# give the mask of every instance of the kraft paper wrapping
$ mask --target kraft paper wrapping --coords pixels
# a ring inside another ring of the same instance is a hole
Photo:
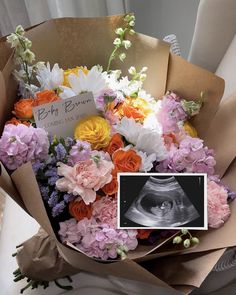
[[[32,269],[37,270],[36,275],[42,279],[52,278],[51,269],[55,270],[58,276],[64,275],[66,266],[70,265],[68,272],[84,270],[134,279],[160,286],[171,288],[167,283],[177,285],[186,294],[193,286],[198,287],[222,254],[225,247],[236,245],[236,241],[233,235],[229,236],[228,232],[235,227],[234,219],[236,213],[234,209],[230,221],[221,229],[214,231],[216,235],[202,232],[202,240],[199,250],[195,248],[191,251],[202,252],[194,257],[190,254],[181,255],[176,258],[162,258],[163,264],[159,266],[158,259],[145,263],[153,265],[146,269],[133,260],[129,259],[112,263],[100,263],[60,243],[54,233],[48,217],[30,164],[26,164],[15,171],[11,178],[1,167],[0,185],[15,201],[32,215],[47,233],[40,233],[25,243],[19,253],[18,260],[20,267],[27,274],[31,273]],[[120,68],[125,75],[128,68],[132,65],[139,69],[144,66],[148,66],[148,78],[144,86],[146,90],[158,99],[168,90],[172,90],[187,99],[197,99],[203,90],[207,98],[200,113],[193,121],[193,125],[197,128],[199,135],[205,139],[210,138],[208,129],[217,111],[224,89],[224,81],[211,73],[191,64],[179,57],[169,54],[169,45],[157,39],[140,34],[136,34],[130,38],[133,44],[127,55],[126,63],[114,62],[113,69]],[[115,17],[91,18],[68,18],[49,20],[28,30],[27,35],[33,42],[33,50],[39,60],[48,61],[52,64],[57,62],[61,67],[66,68],[82,65],[91,66],[99,64],[106,68],[107,57],[111,54],[115,28],[121,25],[123,16],[113,16]],[[16,96],[16,83],[11,74],[14,65],[12,57],[12,51],[6,43],[4,37],[0,41],[0,131],[2,131],[4,124],[12,109]],[[188,265],[176,280],[171,280],[164,276],[166,283],[158,278],[157,269],[165,271],[165,259],[170,259],[178,265]],[[42,264],[29,264],[33,249],[38,249],[34,254],[40,253],[38,257]],[[135,254],[137,262],[140,257],[143,264],[148,258],[149,248],[146,252],[142,250],[139,255]],[[55,259],[55,244],[64,262],[59,262]],[[218,148],[216,157],[221,158],[223,150]],[[209,265],[205,266],[203,257],[208,257]],[[162,243],[153,247],[156,252],[158,247],[162,247]],[[191,273],[188,272],[190,265],[192,269]],[[224,163],[224,159],[218,163]],[[223,239],[227,234],[227,240]],[[227,224],[229,229],[225,230]],[[221,230],[221,235],[217,234]],[[224,242],[219,243],[219,239]],[[209,250],[213,251],[204,253]]]

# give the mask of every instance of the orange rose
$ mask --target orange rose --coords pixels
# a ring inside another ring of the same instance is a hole
[[[123,115],[129,118],[134,118],[136,120],[141,120],[141,122],[144,118],[144,114],[139,110],[135,108],[131,105],[130,105],[125,102],[124,103],[122,107]]]
[[[27,126],[30,126],[30,123],[26,121],[21,121],[14,117],[13,117],[4,124],[8,125],[6,124],[11,124],[16,125],[23,124]]]
[[[110,183],[106,184],[103,188],[102,186],[102,191],[107,195],[111,195],[109,196],[116,194],[118,190],[117,172],[117,170],[115,169],[113,169],[112,174],[113,177]]]
[[[117,133],[113,135],[111,139],[107,148],[106,149],[107,152],[111,155],[117,150],[124,147],[124,144],[122,138],[120,134]]]
[[[92,206],[90,205],[86,205],[83,200],[78,200],[80,201],[76,201],[70,202],[69,207],[69,212],[75,219],[79,221],[86,217],[89,219],[91,218],[92,214]]]
[[[145,229],[147,230],[142,229],[138,229],[138,233],[137,238],[142,239],[147,239],[153,231],[153,229]]]
[[[119,172],[138,172],[141,164],[141,157],[133,150],[124,151],[122,150],[117,150],[112,156],[113,162],[118,173]]]
[[[14,105],[14,111],[12,113],[18,117],[18,118],[23,119],[32,119],[33,115],[33,109],[34,99],[30,98],[26,99],[21,99],[17,102]]]
[[[34,101],[34,106],[38,106],[40,105],[49,103],[60,100],[60,99],[55,93],[53,90],[46,90],[36,93],[36,99]]]

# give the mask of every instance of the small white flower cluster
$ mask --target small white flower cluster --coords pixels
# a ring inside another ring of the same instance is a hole
[[[111,63],[117,56],[117,54],[119,58],[122,62],[124,61],[126,57],[126,53],[125,52],[117,53],[118,50],[124,48],[127,50],[132,46],[131,41],[126,39],[126,33],[127,33],[134,36],[135,32],[133,28],[135,24],[135,17],[136,16],[127,14],[124,18],[125,24],[126,24],[125,28],[122,28],[120,27],[115,30],[115,33],[118,35],[113,42],[113,43],[115,47],[111,54],[108,62],[107,71],[111,70],[110,69]]]
[[[33,96],[35,91],[37,90],[37,87],[30,82],[33,80],[34,75],[39,68],[43,66],[44,63],[40,62],[33,64],[35,60],[35,54],[31,51],[32,43],[25,35],[25,31],[21,25],[16,27],[15,33],[10,34],[7,38],[7,42],[11,44],[11,47],[15,49],[14,55],[16,64],[20,64],[20,70],[14,70],[14,74],[19,83],[19,89],[22,96],[25,97]]]

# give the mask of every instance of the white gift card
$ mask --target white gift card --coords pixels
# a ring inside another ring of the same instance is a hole
[[[44,128],[50,135],[60,137],[65,137],[69,136],[73,137],[75,127],[80,120],[87,116],[92,115],[98,115],[92,92],[88,92],[80,95],[58,101],[46,104],[41,105],[33,108],[33,112],[36,124],[37,127]]]

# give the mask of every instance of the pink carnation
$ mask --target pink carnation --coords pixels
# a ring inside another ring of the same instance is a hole
[[[56,186],[59,191],[67,192],[70,194],[81,196],[87,206],[90,203],[95,201],[96,197],[96,193],[99,189],[112,180],[112,176],[111,174],[113,167],[113,163],[101,157],[94,157],[94,159],[89,159],[84,161],[80,161],[72,167],[62,163],[58,163],[58,175],[63,177],[56,181]]]
[[[208,203],[208,223],[210,227],[214,228],[218,228],[223,225],[225,221],[229,218],[230,214],[230,210],[229,206],[227,202],[228,195],[226,189],[225,191],[224,187],[219,185],[213,181],[209,180],[208,181],[207,185]]]
[[[101,223],[105,223],[115,228],[117,225],[117,200],[116,198],[108,197],[104,197],[94,203],[93,206],[93,216],[97,218]]]

